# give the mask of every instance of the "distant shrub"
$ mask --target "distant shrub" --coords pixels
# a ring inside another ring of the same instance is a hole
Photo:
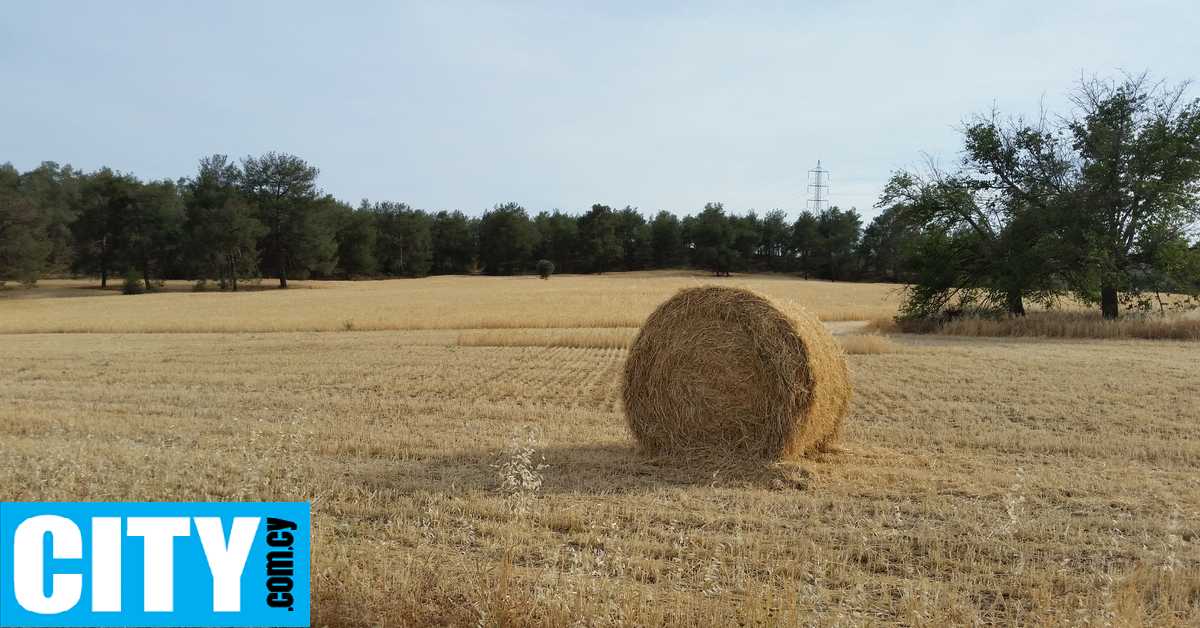
[[[138,294],[142,294],[144,291],[144,287],[135,269],[131,269],[125,274],[122,290],[123,294],[129,295]]]
[[[555,266],[551,261],[543,259],[544,260],[539,260],[536,266],[538,274],[543,280],[547,280],[554,270]]]
[[[194,285],[192,289],[193,292],[203,292],[207,291],[208,287],[208,280],[201,277]]]

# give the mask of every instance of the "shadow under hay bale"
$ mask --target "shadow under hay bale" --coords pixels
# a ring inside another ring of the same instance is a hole
[[[703,286],[683,289],[652,312],[633,342],[625,365],[623,399],[628,425],[642,448],[652,455],[729,455],[788,461],[831,446],[840,436],[851,393],[849,373],[837,342],[816,317],[791,302],[779,301],[747,289],[718,286]]]

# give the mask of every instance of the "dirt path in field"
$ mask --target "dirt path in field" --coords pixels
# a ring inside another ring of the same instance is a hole
[[[854,321],[846,321],[824,322],[825,327],[835,336],[841,336],[854,333],[862,333],[866,332],[869,321],[863,320],[856,320]]]

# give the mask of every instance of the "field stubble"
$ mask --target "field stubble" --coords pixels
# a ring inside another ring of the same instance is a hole
[[[1200,313],[1195,310],[1164,313],[1124,313],[1118,320],[1104,319],[1098,310],[1075,311],[1032,311],[1026,316],[995,320],[968,318],[952,321],[939,327],[937,333],[965,336],[1071,338],[1140,339],[1163,340],[1200,340]]]
[[[661,461],[638,454],[624,426],[617,389],[629,326],[555,328],[539,311],[548,296],[510,307],[511,328],[358,332],[21,334],[0,336],[0,500],[299,500],[313,503],[313,626],[419,625],[926,626],[954,625],[1157,626],[1200,625],[1200,356],[1189,342],[1001,339],[864,335],[859,323],[831,323],[849,355],[856,396],[840,449],[796,465],[740,465],[721,460]],[[60,320],[87,321],[86,302],[130,299],[60,299]],[[614,285],[598,279],[593,305],[613,296]],[[477,302],[486,303],[510,285],[498,279]],[[831,309],[871,309],[851,296]],[[237,306],[226,318],[259,325]],[[527,319],[548,323],[542,329],[518,329]],[[144,321],[124,319],[133,332]]]
[[[841,450],[790,469],[798,482],[782,486],[712,460],[680,465],[639,456],[623,426],[616,389],[623,349],[456,346],[456,332],[371,332],[367,333],[29,335],[4,337],[0,366],[0,499],[9,500],[302,500],[313,502],[314,625],[567,625],[585,617],[591,625],[1028,625],[1185,625],[1200,621],[1200,482],[1197,478],[1200,361],[1187,345],[1168,343],[981,341],[925,342],[918,353],[851,355],[856,397]],[[500,470],[508,473],[537,480],[504,483]]]

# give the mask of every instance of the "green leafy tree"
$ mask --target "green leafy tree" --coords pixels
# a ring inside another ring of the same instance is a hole
[[[36,282],[52,249],[52,244],[46,236],[44,225],[44,215],[40,215],[34,202],[21,196],[10,188],[0,186],[0,284],[9,281],[19,281],[28,285]]]
[[[473,227],[470,220],[460,211],[449,212],[440,211],[433,218],[431,230],[433,253],[433,273],[468,273],[474,268],[477,247]]]
[[[650,232],[653,262],[657,268],[669,268],[681,265],[686,255],[686,251],[683,231],[680,219],[672,213],[665,211],[660,211],[649,224]]]
[[[434,264],[434,243],[432,230],[435,222],[428,214],[420,210],[414,210],[404,203],[380,202],[372,207],[378,232],[376,244],[376,256],[380,262],[380,269],[387,275],[410,277],[425,277]]]
[[[338,210],[347,206],[330,195],[326,194],[317,198],[310,211],[305,214],[293,239],[289,256],[292,266],[291,274],[298,279],[305,279],[311,277],[331,278],[338,261],[337,253],[338,249],[336,217]]]
[[[892,177],[883,196],[890,212],[898,221],[912,224],[918,233],[906,250],[906,263],[915,275],[915,284],[909,288],[902,310],[903,319],[930,319],[949,306],[961,309],[978,302],[981,294],[988,291],[993,273],[990,267],[993,230],[997,228],[980,209],[970,188],[955,181],[926,181],[903,172]]]
[[[544,280],[548,280],[549,276],[554,272],[554,263],[545,259],[540,259],[536,265],[536,269],[540,277]]]
[[[225,200],[223,204],[209,209],[206,213],[206,219],[196,237],[204,243],[216,267],[218,278],[222,287],[228,285],[234,292],[238,291],[239,280],[259,278],[257,242],[270,231],[256,217],[256,210],[242,198],[236,196]]]
[[[101,287],[105,287],[112,271],[124,265],[125,239],[129,221],[141,184],[133,177],[104,168],[85,177],[81,186],[79,214],[72,227],[75,255],[72,267],[75,272],[98,274],[101,278]]]
[[[752,209],[746,216],[739,216],[735,215],[729,216],[730,227],[733,233],[733,240],[732,247],[736,253],[732,263],[734,270],[745,270],[754,258],[761,240],[761,222]]]
[[[807,210],[800,214],[792,227],[790,246],[806,279],[815,271],[820,254],[819,248],[820,244],[819,226],[817,217]]]
[[[885,213],[894,221],[893,229],[919,234],[909,239],[904,248],[905,266],[912,271],[915,284],[910,290],[903,308],[905,317],[912,319],[931,318],[946,308],[1024,315],[1024,299],[1030,298],[1047,304],[1056,293],[1041,248],[1045,232],[1032,226],[1032,221],[1040,214],[1002,194],[996,194],[990,184],[965,174],[949,175],[933,170],[933,177],[927,179],[904,173],[893,176],[884,192]]]
[[[883,281],[901,282],[905,280],[904,263],[904,247],[913,240],[917,232],[901,221],[901,212],[895,206],[886,208],[864,228],[860,246],[860,254],[864,270],[870,276]]]
[[[148,292],[152,289],[151,276],[163,280],[168,276],[172,256],[178,250],[186,214],[182,200],[174,183],[168,180],[135,185],[135,191],[127,208],[123,237],[119,241],[121,245],[121,256],[128,266],[140,272]]]
[[[534,220],[538,235],[538,239],[533,252],[534,257],[552,261],[561,272],[572,272],[578,269],[579,232],[578,221],[576,217],[563,213],[556,209],[553,213],[542,211]]]
[[[217,278],[223,290],[226,286],[237,292],[239,281],[259,276],[257,242],[270,231],[257,218],[257,208],[245,199],[240,190],[242,172],[227,156],[218,154],[201,159],[197,175],[183,184],[184,196],[188,215],[185,232],[191,234],[188,244],[189,260],[193,275]]]
[[[191,235],[192,266],[198,266],[202,277],[217,277],[222,290],[228,287],[237,292],[239,281],[260,276],[258,242],[269,234],[269,230],[258,218],[258,208],[243,195],[241,186],[243,182],[242,171],[223,154],[201,159],[197,176],[184,184],[188,218],[187,230]]]
[[[617,235],[617,215],[609,206],[595,204],[589,212],[579,217],[578,222],[581,257],[585,272],[595,272],[602,273],[612,269],[615,264],[624,257],[624,250]]]
[[[640,270],[645,268],[649,265],[653,251],[650,230],[645,218],[634,208],[628,206],[615,213],[615,223],[614,230],[616,239],[622,250],[623,256],[622,264],[625,270]]]
[[[1068,236],[1078,195],[1078,165],[1060,131],[1044,117],[1032,123],[1020,118],[1003,120],[994,110],[989,116],[978,116],[963,129],[965,149],[957,169],[947,173],[931,163],[924,176],[900,172],[889,181],[880,205],[893,217],[895,230],[920,233],[905,250],[905,265],[912,269],[914,282],[904,307],[909,318],[929,318],[947,307],[1003,314],[1024,315],[1026,299],[1049,305],[1062,293],[1062,281],[1076,273],[1085,255],[1084,249],[1070,242],[1080,238]]]
[[[1049,304],[1061,293],[1055,279],[1070,276],[1082,260],[1083,250],[1072,245],[1066,234],[1075,203],[1078,176],[1076,162],[1059,131],[1044,116],[1032,124],[1020,118],[1003,120],[993,111],[988,117],[978,117],[964,129],[965,151],[959,170],[948,175],[931,166],[926,186],[937,186],[923,197],[934,204],[910,203],[918,222],[936,220],[947,226],[953,224],[966,245],[970,272],[960,305],[1024,315],[1024,300]],[[943,211],[938,211],[937,198],[954,199],[942,205]]]
[[[21,183],[21,174],[10,161],[0,165],[0,189],[6,189],[10,191],[15,192],[19,190]]]
[[[75,220],[78,209],[82,173],[73,169],[70,165],[60,167],[57,163],[46,161],[35,169],[20,176],[19,193],[34,202],[37,207],[40,228],[45,231],[45,238],[51,246],[46,262],[52,267],[62,269],[70,262],[72,251],[71,223]]]
[[[857,250],[861,233],[861,219],[854,208],[844,212],[835,206],[820,212],[817,216],[818,254],[816,261],[822,275],[832,281],[843,281],[851,279],[856,270]]]
[[[1105,317],[1117,318],[1120,302],[1149,308],[1148,294],[1172,289],[1196,296],[1189,230],[1200,218],[1200,101],[1184,101],[1185,85],[1169,88],[1140,75],[1119,80],[1083,79],[1071,95],[1078,112],[1060,122],[1001,120],[997,114],[977,118],[964,129],[965,149],[962,164],[956,172],[943,173],[934,168],[925,178],[904,174],[893,177],[884,198],[895,202],[903,223],[927,233],[912,250],[911,262],[922,270],[907,306],[912,313],[929,316],[953,299],[960,303],[1023,315],[1025,299],[1049,303],[1066,288],[1085,301],[1098,303]],[[947,261],[922,255],[953,253],[958,272],[954,277],[933,269]],[[926,280],[927,275],[939,277],[940,286]]]
[[[485,272],[489,274],[510,275],[524,270],[529,264],[534,241],[536,236],[536,229],[524,208],[513,202],[502,205],[497,205],[480,218],[478,225],[479,258]]]
[[[333,208],[332,217],[337,245],[337,263],[336,272],[347,278],[359,276],[369,276],[377,272],[379,264],[376,255],[379,232],[375,216],[371,211],[371,204],[364,198],[359,208],[355,210],[345,203],[339,203]]]
[[[786,270],[789,257],[792,231],[786,221],[786,213],[782,210],[777,209],[767,212],[759,223],[760,237],[758,245],[758,251],[765,261],[765,265],[768,270]]]
[[[1122,81],[1095,78],[1081,81],[1071,98],[1080,111],[1067,125],[1079,169],[1075,210],[1064,234],[1082,251],[1071,279],[1078,296],[1100,304],[1104,317],[1117,318],[1120,294],[1125,293],[1127,302],[1147,304],[1142,294],[1160,289],[1166,279],[1185,290],[1194,278],[1186,276],[1190,254],[1188,232],[1200,218],[1200,98],[1189,101],[1183,97],[1188,83],[1170,87],[1143,74],[1126,76]]]
[[[711,270],[717,275],[729,276],[732,269],[739,261],[740,256],[736,247],[738,235],[725,212],[722,203],[708,203],[702,211],[690,223],[690,236],[693,243],[692,262],[694,266]]]
[[[304,279],[311,274],[328,275],[337,263],[336,226],[332,223],[337,201],[320,193],[315,182],[320,171],[296,156],[270,152],[259,158],[248,156],[242,160],[243,177],[242,188],[247,198],[257,205],[260,220],[268,229],[268,234],[260,243],[264,251],[264,265],[273,269],[281,287],[286,289],[288,277]]]

